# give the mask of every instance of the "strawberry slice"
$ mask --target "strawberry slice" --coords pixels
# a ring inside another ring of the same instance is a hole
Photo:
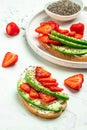
[[[59,24],[54,21],[50,20],[48,22],[52,27],[53,25],[53,30],[58,31],[59,29]]]
[[[50,86],[49,88],[50,90],[55,92],[59,92],[63,91],[63,88],[61,88],[57,86]]]
[[[66,34],[69,33],[69,30],[65,29],[59,29],[58,32],[62,34]]]
[[[29,92],[29,96],[32,98],[37,99],[39,98],[39,94],[36,90],[31,87]]]
[[[58,83],[56,82],[41,82],[41,83],[43,86],[48,88],[53,87],[57,87],[58,85]]]
[[[74,37],[76,33],[75,31],[70,31],[69,34],[69,36]]]
[[[60,45],[61,45],[61,43],[57,41],[53,40],[50,39],[48,35],[39,35],[38,38],[39,41],[43,43],[49,44]]]
[[[51,25],[52,29],[58,31],[59,29],[59,24],[54,21],[50,20],[46,22],[41,22],[40,25],[41,26],[48,24]]]
[[[41,22],[39,27],[38,27],[34,30],[39,33],[47,35],[53,30],[54,30],[58,31],[59,29],[59,24],[54,21],[50,20],[47,22]]]
[[[12,22],[11,22],[7,24],[6,29],[6,33],[11,36],[17,35],[20,31],[20,30],[16,23]]]
[[[56,83],[56,79],[49,77],[47,78],[38,78],[38,81],[42,83],[43,82],[45,82]]]
[[[44,68],[37,66],[35,70],[36,79],[37,78],[46,78],[51,76],[51,73],[45,70]]]
[[[79,90],[82,86],[82,84],[84,80],[84,75],[82,74],[77,74],[72,76],[71,76],[68,78],[64,80],[64,83],[66,86],[76,90]]]
[[[38,38],[39,41],[45,43],[49,43],[49,39],[50,40],[48,36],[49,35],[39,35]]]
[[[42,25],[36,28],[35,31],[42,34],[48,35],[53,29],[51,25],[49,24],[44,24],[46,25]]]
[[[18,55],[11,52],[7,52],[4,57],[2,64],[2,67],[8,67],[14,65],[18,60]]]
[[[42,102],[48,103],[54,101],[56,98],[52,96],[44,94],[40,92],[39,94]]]
[[[83,38],[83,35],[82,34],[78,34],[76,33],[74,37],[74,38],[81,39]]]
[[[63,88],[58,87],[58,83],[56,82],[41,82],[42,85],[50,90],[55,92],[59,92],[63,91]]]
[[[26,93],[29,93],[30,89],[30,87],[28,83],[24,83],[20,85],[21,92],[22,91]]]

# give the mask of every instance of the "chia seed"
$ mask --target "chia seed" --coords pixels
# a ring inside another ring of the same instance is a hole
[[[48,6],[47,9],[53,13],[66,16],[75,14],[76,13],[79,11],[80,11],[81,7],[77,4],[69,0],[60,0],[58,1],[53,3]]]

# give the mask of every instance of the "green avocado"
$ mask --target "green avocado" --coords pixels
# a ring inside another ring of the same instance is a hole
[[[59,102],[59,100],[54,101],[50,104],[49,104],[46,106],[45,106],[42,104],[41,103],[39,99],[33,99],[35,100],[30,99],[28,94],[25,93],[20,90],[20,84],[25,83],[23,82],[27,82],[25,80],[21,78],[18,82],[17,85],[17,89],[19,94],[25,101],[38,109],[39,108],[41,110],[50,111],[54,112],[58,112],[62,110],[62,106]]]
[[[87,40],[79,39],[78,39],[68,36],[65,35],[57,32],[57,31],[52,30],[51,34],[55,36],[63,39],[69,41],[82,45],[86,45],[87,47]]]
[[[50,39],[60,42],[64,45],[75,48],[82,49],[87,49],[87,45],[82,44],[84,45],[81,44],[77,44],[76,42],[65,40],[67,39],[63,39],[59,37],[55,36],[51,34],[49,34]]]
[[[40,84],[41,83],[37,81],[35,77],[35,74],[34,69],[30,69],[29,71],[28,69],[25,75],[25,78],[26,82],[30,84],[35,90],[40,91],[48,95],[50,95],[63,100],[68,100],[69,99],[68,95],[62,92],[55,92],[51,91],[47,88],[46,88]]]
[[[64,54],[73,55],[79,55],[77,56],[87,54],[87,49],[79,49],[66,46],[60,46],[52,45],[51,47],[57,51],[58,51]]]

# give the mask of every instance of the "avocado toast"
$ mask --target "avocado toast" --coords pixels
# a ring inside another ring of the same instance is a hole
[[[17,84],[17,88],[19,95],[20,98],[23,103],[29,111],[35,115],[39,116],[40,117],[49,119],[52,118],[56,118],[60,116],[65,109],[67,105],[67,100],[69,99],[68,95],[63,92],[63,88],[59,88],[56,79],[52,78],[52,77],[51,73],[46,70],[42,67],[38,66],[30,66],[29,68],[25,70],[18,82]]]
[[[80,62],[87,62],[87,40],[85,40],[83,39],[84,29],[84,24],[80,23],[76,24],[76,30],[71,31],[71,26],[75,24],[72,24],[70,27],[70,29],[61,29],[61,26],[57,23],[54,21],[49,21],[47,22],[41,22],[39,27],[36,28],[35,31],[36,32],[40,35],[37,36],[37,38],[44,50],[48,52],[54,56],[55,56],[62,59],[71,61]],[[82,29],[80,28],[81,26],[82,28]]]

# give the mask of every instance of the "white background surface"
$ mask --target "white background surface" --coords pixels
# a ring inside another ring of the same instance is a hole
[[[0,65],[0,130],[52,130],[70,130],[68,129],[75,130],[86,130],[87,128],[87,70],[79,69],[70,69],[58,66],[48,62],[44,60],[35,54],[31,49],[27,43],[25,39],[25,31],[24,29],[26,25],[31,18],[31,17],[37,10],[42,9],[43,9],[45,3],[51,0],[36,0],[38,1],[32,0],[33,1],[27,0],[0,0],[0,64],[1,64],[5,53],[8,51],[18,54],[19,58],[17,64],[12,67],[8,68],[2,68]],[[20,74],[25,68],[29,66],[30,65],[39,65],[43,66],[51,72],[52,72],[53,76],[58,79],[59,85],[59,86],[63,87],[65,91],[69,94],[70,98],[68,102],[68,106],[66,110],[62,115],[61,117],[53,120],[46,120],[38,118],[27,111],[22,105],[19,100],[17,96],[17,90],[16,88],[17,82],[20,76]],[[63,82],[65,78],[72,75],[78,73],[83,73],[85,78],[84,81],[83,86],[80,91],[77,92],[71,91],[63,85]],[[19,25],[21,29],[20,34],[14,37],[8,37],[5,32],[5,28],[8,22],[11,22],[9,21],[13,21],[15,22]],[[86,0],[83,2],[87,3]]]

